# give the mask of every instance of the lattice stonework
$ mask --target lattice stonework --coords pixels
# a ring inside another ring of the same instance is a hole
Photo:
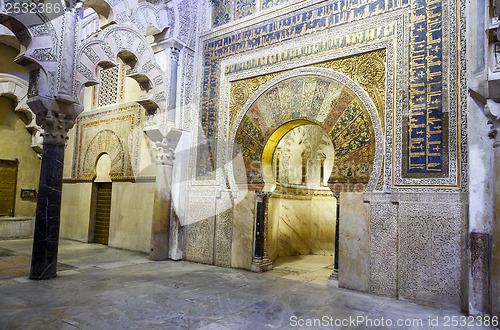
[[[101,69],[100,74],[100,81],[98,95],[98,106],[100,107],[109,105],[114,104],[118,102],[118,94],[120,66],[116,66],[109,68],[105,69]]]

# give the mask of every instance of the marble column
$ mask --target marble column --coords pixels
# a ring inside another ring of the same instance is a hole
[[[170,47],[170,68],[169,91],[168,108],[167,121],[174,123],[176,118],[177,89],[178,67],[179,58],[180,50],[174,47]]]
[[[334,268],[332,273],[329,277],[329,281],[330,280],[338,281],[339,257],[339,232],[340,210],[340,193],[338,192],[334,192],[334,195],[336,199],[336,215],[335,236],[335,243]]]
[[[149,258],[156,261],[163,260],[167,260],[169,256],[169,242],[171,215],[171,202],[172,196],[171,192],[172,186],[172,172],[174,156],[174,151],[182,134],[180,130],[170,127],[165,137],[162,141],[156,142],[157,158],[157,167],[156,186],[153,214],[150,250]]]
[[[488,103],[485,107],[485,113],[489,119],[489,123],[492,125],[492,129],[489,135],[494,139],[493,147],[494,157],[494,168],[493,179],[494,185],[493,194],[494,216],[493,222],[492,241],[491,278],[490,288],[491,295],[492,316],[496,316],[500,318],[500,104],[488,99]]]
[[[254,249],[254,254],[251,267],[251,270],[255,272],[263,272],[272,269],[272,263],[269,259],[267,251],[267,238],[268,234],[267,230],[268,216],[268,205],[270,194],[262,192],[256,192],[255,222]]]
[[[172,170],[173,164],[173,151],[168,140],[164,139],[156,144],[157,152],[157,171],[156,180],[157,188],[155,194],[152,225],[151,241],[151,245],[149,257],[152,260],[164,260],[168,259],[169,236],[169,230],[171,203]]]
[[[35,225],[30,275],[29,279],[38,280],[56,277],[60,218],[63,169],[64,151],[65,143],[67,139],[67,133],[74,123],[73,119],[67,119],[64,114],[53,113],[49,111],[45,119],[44,129],[43,138],[44,136],[41,166],[40,178],[36,212]]]

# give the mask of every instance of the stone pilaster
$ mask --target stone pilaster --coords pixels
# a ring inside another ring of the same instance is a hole
[[[492,243],[491,276],[490,294],[491,298],[492,316],[500,317],[500,104],[488,99],[488,102],[485,106],[485,113],[489,119],[489,123],[492,125],[492,129],[489,134],[494,140],[493,146],[494,158],[494,168],[493,179],[494,185],[493,194],[494,216],[493,222]]]
[[[38,280],[51,278],[56,276],[60,219],[61,201],[64,155],[64,149],[68,130],[73,126],[74,122],[73,118],[66,118],[64,114],[52,113],[50,110],[45,118],[43,138],[44,136],[40,177],[35,223],[30,279]]]
[[[61,53],[59,69],[59,75],[57,99],[72,102],[74,101],[73,83],[75,78],[74,62],[76,55],[76,25],[77,19],[76,8],[72,7],[71,10],[66,10],[66,11],[62,19],[63,29]]]

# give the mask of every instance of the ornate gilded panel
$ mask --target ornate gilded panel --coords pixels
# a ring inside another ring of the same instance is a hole
[[[271,8],[272,7],[286,2],[290,0],[262,0],[261,7],[263,9]]]
[[[134,173],[138,173],[139,150],[140,136],[142,133],[141,125],[143,115],[141,106],[137,104],[130,104],[122,107],[85,113],[78,117],[75,126],[75,149],[73,161],[72,178],[79,179],[93,179],[95,175],[95,167],[98,157],[103,153],[107,153],[110,157],[112,162],[110,176],[113,178],[134,176]]]
[[[242,154],[246,169],[246,177],[238,173],[236,177],[243,180],[236,183],[263,183],[261,160],[264,146],[272,134],[283,124],[295,120],[305,119],[322,127],[331,139],[335,153],[334,168],[329,180],[329,184],[351,182],[367,183],[370,177],[375,153],[375,137],[370,117],[363,103],[356,94],[347,87],[336,81],[327,78],[310,75],[288,79],[271,88],[257,99],[242,119],[235,137],[235,152]]]
[[[230,0],[216,0],[212,3],[214,3],[212,22],[214,28],[224,24],[228,23],[231,19],[231,5],[232,1]]]
[[[244,17],[253,14],[256,10],[256,0],[236,0],[235,3],[235,19],[243,18]]]
[[[267,20],[263,24],[245,25],[239,30],[216,34],[203,40],[204,68],[202,76],[203,86],[199,118],[200,127],[197,159],[196,180],[215,180],[216,164],[222,159],[217,148],[217,137],[224,138],[221,134],[224,97],[220,94],[224,89],[221,78],[230,80],[232,76],[255,77],[285,70],[321,62],[331,54],[361,54],[372,45],[378,44],[391,49],[388,59],[393,69],[389,72],[381,72],[385,59],[364,58],[364,62],[356,64],[356,74],[349,62],[350,56],[344,58],[342,65],[328,68],[347,74],[366,90],[377,107],[388,135],[386,140],[387,152],[384,185],[388,187],[421,186],[460,186],[465,161],[460,140],[464,125],[462,109],[465,82],[460,77],[459,69],[464,63],[460,40],[464,25],[461,17],[457,17],[464,1],[440,0],[361,0],[357,1],[328,1]],[[287,94],[287,86],[282,86],[275,95]],[[229,129],[234,121],[234,112],[229,113]],[[381,75],[389,74],[390,80],[379,79]],[[262,6],[271,6],[271,1],[262,1]],[[233,107],[235,101],[231,98],[229,107]],[[386,95],[386,87],[394,94]],[[261,100],[263,108],[269,101]],[[292,97],[291,104],[298,101]],[[292,106],[282,103],[282,107]]]

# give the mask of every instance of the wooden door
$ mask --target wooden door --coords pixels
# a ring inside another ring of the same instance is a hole
[[[0,160],[0,216],[14,216],[14,211],[16,192],[16,182],[17,176],[18,162],[9,160]]]
[[[109,238],[110,215],[111,207],[111,203],[112,183],[98,183],[97,196],[96,210],[95,225],[95,231],[94,242],[107,245]]]

